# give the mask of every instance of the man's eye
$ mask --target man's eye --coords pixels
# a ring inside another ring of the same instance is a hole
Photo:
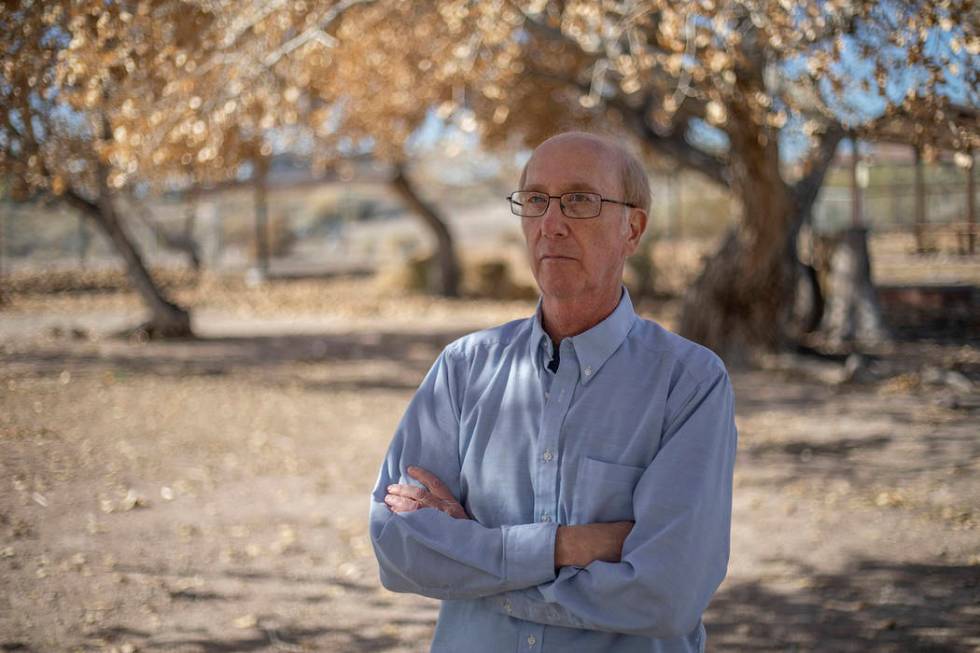
[[[573,193],[566,196],[567,201],[571,203],[588,203],[593,201],[593,197],[587,194],[579,193]]]
[[[547,202],[548,198],[542,195],[534,195],[527,198],[526,201],[527,204],[538,204]]]

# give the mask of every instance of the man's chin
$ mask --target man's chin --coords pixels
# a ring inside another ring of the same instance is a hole
[[[581,296],[585,290],[582,284],[572,279],[548,279],[546,275],[542,275],[539,285],[542,295],[548,298],[558,300],[569,300],[577,298]]]

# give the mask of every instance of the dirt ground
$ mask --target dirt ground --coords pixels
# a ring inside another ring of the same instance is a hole
[[[254,290],[183,289],[177,295],[194,307],[198,341],[141,343],[111,336],[112,331],[139,318],[139,305],[129,293],[19,295],[0,312],[0,651],[426,651],[438,607],[435,601],[382,590],[366,531],[368,496],[389,438],[416,385],[442,346],[464,332],[530,313],[533,304],[407,299],[374,290],[366,279],[274,285]],[[764,369],[734,372],[740,439],[730,573],[705,617],[712,651],[980,651],[980,350],[975,344],[901,343],[856,381],[842,382],[839,366],[774,358]],[[648,305],[647,314],[670,324],[675,305]]]

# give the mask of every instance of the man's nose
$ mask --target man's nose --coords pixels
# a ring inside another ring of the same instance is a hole
[[[566,236],[568,232],[568,219],[562,212],[559,198],[551,198],[547,210],[541,218],[541,225],[542,235],[549,238]]]

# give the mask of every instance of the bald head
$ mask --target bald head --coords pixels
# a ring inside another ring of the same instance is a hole
[[[588,149],[593,151],[596,158],[602,160],[619,178],[618,182],[623,194],[622,200],[639,208],[648,214],[651,201],[649,182],[646,173],[638,159],[617,142],[606,137],[586,132],[571,131],[561,133],[546,139],[537,147],[522,171],[519,188],[524,189],[527,177],[528,168],[540,150],[563,146]]]

